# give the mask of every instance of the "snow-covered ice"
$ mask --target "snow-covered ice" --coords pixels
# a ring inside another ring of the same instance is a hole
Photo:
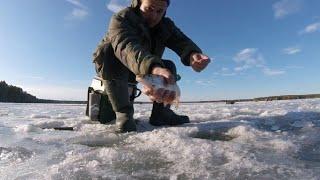
[[[112,132],[113,125],[103,125],[91,121],[84,115],[85,105],[43,104],[20,104],[0,103],[0,179],[173,179],[320,179],[320,98],[310,100],[302,100],[237,103],[233,105],[227,105],[223,103],[201,104],[181,104],[177,112],[188,115],[192,123],[174,127],[164,127],[156,128],[147,123],[151,110],[151,104],[135,105],[135,118],[140,120],[138,126],[138,133],[116,134]],[[74,131],[61,131],[53,130],[54,127],[70,127],[74,127]]]

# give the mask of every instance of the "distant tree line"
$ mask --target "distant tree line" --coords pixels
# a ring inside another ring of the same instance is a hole
[[[290,95],[274,96],[264,97],[254,98],[254,101],[268,101],[279,100],[283,100],[300,99],[307,99],[316,98],[320,98],[320,94],[309,94],[305,95]]]
[[[10,85],[9,85],[4,81],[0,81],[0,102],[26,103],[53,103],[74,104],[85,104],[88,102],[84,101],[75,101],[57,100],[39,99],[32,95],[22,90],[22,88]],[[320,98],[320,94],[308,94],[306,95],[287,95],[277,96],[261,97],[250,99],[244,99],[226,100],[204,101],[180,102],[183,103],[206,103],[221,102],[225,102],[228,104],[233,104],[237,102],[256,101],[266,101],[281,100],[298,99],[319,98]],[[147,104],[152,102],[136,102],[134,103],[141,104]]]
[[[20,88],[15,86],[9,85],[4,81],[0,81],[0,102],[6,102],[23,103],[27,103],[38,102],[38,100],[36,97],[36,96],[31,95],[24,91]]]
[[[69,104],[86,104],[86,101],[77,101],[59,100],[39,99],[37,97],[27,93],[28,92],[23,91],[23,89],[22,88],[10,85],[9,85],[4,81],[0,81],[0,102],[4,102],[21,103],[50,103]]]

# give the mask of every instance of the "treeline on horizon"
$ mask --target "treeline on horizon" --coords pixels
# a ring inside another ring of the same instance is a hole
[[[0,81],[0,102],[9,102],[22,103],[26,103],[37,102],[38,99],[34,96],[22,90],[23,89],[15,86],[9,85],[4,81]]]
[[[70,104],[84,104],[88,103],[85,101],[72,101],[58,100],[38,99],[37,97],[27,93],[22,88],[11,85],[9,85],[4,81],[0,81],[0,102],[24,103],[49,103]],[[224,100],[192,101],[188,102],[190,101],[180,102],[183,103],[206,103],[221,102],[225,102],[228,104],[233,104],[237,102],[254,101],[266,101],[281,100],[298,99],[319,98],[320,98],[320,94],[309,94],[305,95],[287,95],[275,96],[261,97],[250,99],[244,99]],[[137,101],[134,103],[139,104],[147,104],[152,102],[141,102]]]
[[[22,88],[11,85],[9,85],[4,81],[0,81],[0,102],[22,103],[59,103],[70,104],[74,103],[79,104],[83,104],[87,102],[83,101],[64,101],[56,100],[38,99],[37,97],[30,94],[24,91],[23,90]]]

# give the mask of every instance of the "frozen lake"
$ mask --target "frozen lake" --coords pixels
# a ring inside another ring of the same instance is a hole
[[[182,104],[176,112],[189,115],[192,123],[180,126],[156,128],[148,124],[148,118],[151,112],[151,105],[135,105],[135,118],[141,120],[138,126],[139,133],[119,134],[112,133],[112,125],[103,125],[92,122],[84,115],[85,105],[39,104],[12,104],[0,103],[0,179],[166,179],[282,179],[320,179],[320,99],[305,100],[239,103],[232,105],[227,105],[222,103],[204,104]],[[74,127],[75,131],[58,131],[51,128],[69,126]]]

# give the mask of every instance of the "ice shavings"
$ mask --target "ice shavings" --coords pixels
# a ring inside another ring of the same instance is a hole
[[[135,118],[139,118],[138,128],[139,132],[119,135],[112,132],[114,125],[104,125],[90,121],[83,115],[86,106],[74,105],[55,105],[51,104],[33,105],[0,104],[0,109],[5,106],[12,115],[0,117],[0,123],[12,130],[21,128],[15,133],[10,134],[0,128],[0,147],[5,147],[0,164],[0,177],[35,179],[318,179],[320,172],[320,141],[320,119],[319,98],[311,100],[276,101],[268,102],[249,102],[227,105],[223,103],[181,104],[179,109],[175,110],[178,114],[187,114],[190,118],[192,123],[174,127],[155,127],[148,124],[148,120],[152,108],[150,104],[135,104]],[[18,162],[16,156],[9,155],[19,150],[13,150],[17,145],[32,153],[32,157],[27,155],[19,162],[19,167],[15,168],[14,163]],[[76,129],[70,132],[50,130],[46,131],[40,128],[50,128],[57,126],[71,126]],[[31,118],[32,114],[47,116],[42,118]],[[31,169],[36,164],[42,166]],[[58,118],[59,116],[68,118]]]
[[[69,140],[70,143],[72,143],[84,145],[92,147],[111,147],[119,144],[122,142],[123,136],[120,136],[114,133],[86,133],[85,135],[81,135],[77,137],[75,137]]]
[[[27,133],[34,132],[38,132],[42,131],[42,129],[36,126],[29,124],[27,125],[18,125],[18,126],[14,128],[14,131],[17,133]]]
[[[10,162],[21,162],[32,157],[34,154],[33,152],[26,149],[22,147],[7,147],[9,148],[4,147],[0,147],[0,161],[1,159],[0,165],[5,162],[7,163]]]
[[[60,127],[64,126],[65,123],[63,121],[51,120],[46,120],[48,121],[43,121],[42,123],[42,121],[34,123],[34,125],[42,129],[51,129],[56,127]]]
[[[291,142],[287,140],[283,139],[270,139],[272,140],[268,140],[270,141],[266,143],[266,146],[270,145],[270,147],[276,150],[278,150],[283,152],[287,151],[285,152],[294,152],[298,150],[296,149],[298,149],[296,145],[295,145]]]
[[[236,138],[239,139],[247,141],[253,140],[257,137],[256,135],[258,132],[258,130],[250,128],[251,127],[243,126],[239,126],[232,128],[229,130],[228,130],[227,134],[234,137],[238,137]]]

